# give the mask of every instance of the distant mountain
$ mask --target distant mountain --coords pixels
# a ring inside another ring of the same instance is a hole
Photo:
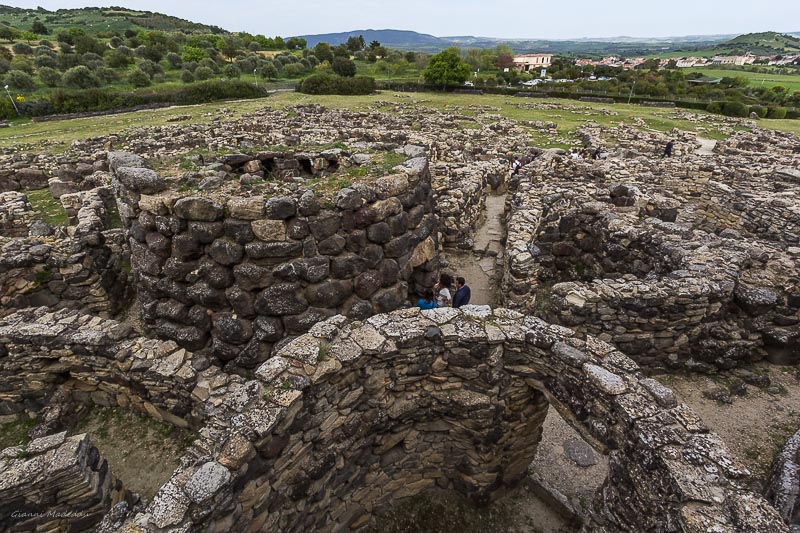
[[[734,37],[734,35],[694,36],[658,38],[617,37],[613,38],[582,38],[566,40],[557,40],[483,37],[466,35],[437,37],[432,35],[409,31],[387,29],[383,30],[368,29],[337,33],[302,35],[307,41],[309,48],[320,42],[326,42],[333,45],[342,44],[351,36],[362,36],[367,43],[376,40],[390,48],[419,51],[436,52],[451,46],[482,48],[492,48],[502,43],[510,45],[517,52],[546,52],[568,54],[588,53],[600,55],[609,54],[643,55],[664,52],[688,46],[710,46]]]
[[[322,41],[334,45],[345,43],[350,36],[363,36],[366,43],[376,40],[388,48],[409,49],[439,47],[443,49],[453,44],[446,39],[411,31],[388,29],[377,30],[368,29],[346,32],[299,36],[306,39],[308,47],[312,47]]]
[[[31,9],[0,5],[0,23],[4,23],[21,30],[30,29],[35,19],[45,24],[51,35],[72,27],[81,27],[90,35],[107,32],[116,32],[121,33],[129,29],[135,31],[146,30],[179,31],[187,33],[227,33],[222,28],[193,22],[176,17],[159,13],[116,7],[103,8],[91,7],[51,11],[41,8]]]

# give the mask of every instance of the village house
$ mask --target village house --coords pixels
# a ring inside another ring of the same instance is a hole
[[[552,59],[552,54],[524,54],[522,55],[518,55],[513,58],[513,64],[515,69],[527,72],[532,70],[545,69],[550,67]]]

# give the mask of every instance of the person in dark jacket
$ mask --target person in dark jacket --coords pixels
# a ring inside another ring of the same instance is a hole
[[[671,157],[674,144],[674,143],[671,139],[666,145],[664,151],[662,155],[662,159],[664,157]]]
[[[453,298],[453,307],[456,308],[460,307],[469,303],[471,295],[471,290],[466,284],[465,278],[459,275],[456,279],[455,287],[456,285],[456,290],[455,294]]]

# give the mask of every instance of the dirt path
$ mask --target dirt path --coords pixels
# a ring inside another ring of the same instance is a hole
[[[454,250],[447,250],[443,253],[450,265],[449,269],[466,279],[467,283],[471,290],[471,304],[486,305],[494,306],[500,303],[499,292],[499,284],[502,273],[502,262],[504,258],[504,248],[503,243],[504,229],[505,195],[487,195],[484,223],[476,229],[473,247],[472,251],[466,252]]]
[[[697,141],[701,144],[701,147],[695,150],[694,154],[699,155],[707,156],[708,155],[713,155],[713,151],[717,143],[716,140],[697,137]]]

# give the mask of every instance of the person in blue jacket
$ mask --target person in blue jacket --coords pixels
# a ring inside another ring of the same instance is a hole
[[[456,290],[455,294],[453,298],[453,307],[456,308],[469,304],[471,293],[470,287],[466,285],[466,281],[464,277],[460,276],[456,278],[455,287],[456,285]]]
[[[419,298],[417,304],[420,309],[433,309],[439,307],[434,297],[432,289],[426,289],[422,298]]]

